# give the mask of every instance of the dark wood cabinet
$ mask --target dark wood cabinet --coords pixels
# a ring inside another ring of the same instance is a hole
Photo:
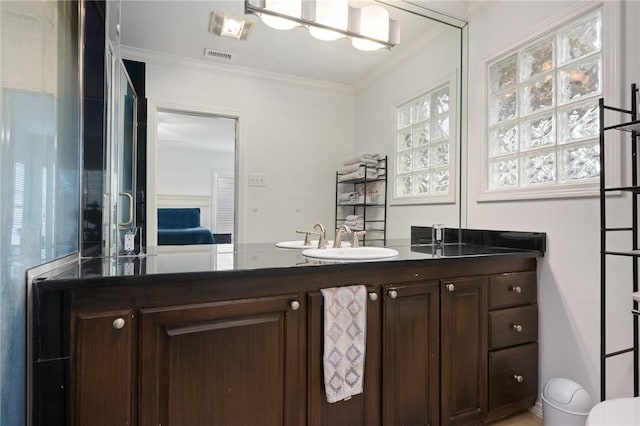
[[[302,357],[298,310],[301,305],[297,294],[282,296],[140,310],[140,398],[139,425],[144,426],[170,425],[175,426],[248,425],[300,425],[299,369]]]
[[[72,424],[76,426],[92,425],[96,426],[133,425],[135,385],[134,377],[135,371],[134,356],[135,346],[134,339],[136,327],[133,311],[127,309],[115,311],[89,313],[83,312],[76,313],[74,322],[75,352],[71,375],[74,382],[72,402]]]
[[[489,385],[489,409],[492,410],[528,399],[534,398],[537,393],[537,378],[538,368],[537,364],[538,346],[536,342],[516,347],[494,351],[489,354],[490,376]]]
[[[368,288],[367,309],[367,321],[364,390],[362,394],[356,395],[349,400],[332,403],[327,402],[323,377],[323,332],[324,328],[323,321],[324,311],[323,298],[321,292],[310,292],[307,297],[307,395],[308,399],[307,410],[307,426],[359,426],[373,426],[380,425],[380,352],[381,348],[380,329],[380,302],[378,293],[375,288]]]
[[[527,408],[534,404],[538,393],[538,324],[537,283],[535,271],[524,271],[489,275],[490,295],[489,299],[488,406],[487,420],[493,421]]]
[[[187,426],[302,425],[325,426],[479,425],[512,415],[531,406],[537,396],[537,319],[535,259],[477,260],[461,264],[369,263],[342,269],[304,268],[304,272],[281,271],[210,277],[183,281],[159,280],[128,286],[90,287],[72,290],[70,413],[73,426]],[[327,403],[323,374],[323,299],[320,289],[366,282],[368,294],[365,370],[363,393],[336,403]]]
[[[469,277],[457,279],[443,280],[441,287],[441,356],[442,360],[441,405],[443,425],[480,424],[487,413],[487,339],[488,281],[487,277]]]
[[[439,379],[440,375],[439,356],[439,321],[440,315],[438,281],[430,282],[383,286],[383,332],[382,336],[383,350],[383,404],[383,424],[388,425],[439,425]]]

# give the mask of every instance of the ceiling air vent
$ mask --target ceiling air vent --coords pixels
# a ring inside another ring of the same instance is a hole
[[[229,61],[233,61],[235,56],[231,53],[216,50],[209,48],[205,48],[204,51],[204,56],[208,58],[216,59],[220,59]]]

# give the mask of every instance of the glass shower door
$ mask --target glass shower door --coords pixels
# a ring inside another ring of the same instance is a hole
[[[103,218],[104,230],[103,234],[104,242],[103,255],[111,257],[125,255],[136,255],[142,253],[141,240],[141,232],[136,226],[136,177],[137,143],[136,139],[137,127],[137,96],[123,63],[112,50],[108,49],[107,91],[108,95],[107,132],[105,151],[105,213]]]
[[[119,139],[119,181],[118,228],[119,232],[118,243],[118,254],[132,255],[140,253],[141,230],[137,227],[136,218],[136,175],[137,143],[136,139],[137,131],[137,95],[123,65],[120,70],[120,79],[122,84],[121,107],[122,112],[120,129],[122,133]]]

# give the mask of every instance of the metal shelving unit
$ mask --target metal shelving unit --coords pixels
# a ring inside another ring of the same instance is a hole
[[[364,245],[370,243],[386,245],[386,219],[387,183],[387,156],[379,161],[378,172],[378,176],[382,170],[383,177],[367,177],[367,167],[365,167],[364,177],[357,179],[340,181],[341,174],[336,172],[335,228],[337,229],[340,225],[345,223],[347,215],[361,215],[363,218],[365,234],[361,238],[361,244]],[[362,192],[363,196],[362,201],[350,202],[342,202],[339,198],[340,194],[345,192],[353,192],[358,193]],[[379,190],[377,199],[373,199],[370,190],[375,188]],[[370,228],[366,229],[368,225]]]
[[[603,97],[599,99],[600,151],[600,194],[601,274],[601,361],[601,400],[606,400],[606,362],[609,358],[633,352],[634,365],[634,396],[638,397],[640,392],[639,369],[639,340],[638,336],[640,311],[636,300],[633,301],[632,317],[633,325],[633,346],[613,352],[607,352],[606,345],[606,319],[607,259],[612,256],[623,256],[632,258],[632,289],[634,293],[638,291],[640,250],[639,241],[638,211],[640,190],[638,179],[638,137],[640,133],[640,120],[638,120],[638,86],[634,83],[631,87],[631,109],[624,109],[605,105]],[[606,133],[611,130],[616,130],[630,133],[631,144],[630,148],[632,168],[632,181],[630,186],[614,187],[608,187],[605,178],[605,155]],[[632,223],[631,227],[607,227],[606,214],[606,195],[613,192],[631,192]],[[632,246],[630,251],[607,250],[607,235],[612,232],[632,232]],[[605,114],[606,110],[621,113],[629,117],[629,121],[624,122],[613,125],[605,126]]]

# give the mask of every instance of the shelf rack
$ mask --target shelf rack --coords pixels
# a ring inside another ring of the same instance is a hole
[[[607,352],[606,345],[606,288],[607,258],[611,256],[624,256],[633,258],[632,267],[632,289],[634,293],[638,291],[640,250],[639,243],[638,210],[638,197],[640,190],[638,179],[638,153],[637,140],[640,133],[640,121],[638,117],[638,88],[636,84],[631,84],[631,109],[624,109],[605,105],[604,98],[599,98],[599,119],[600,137],[599,141],[600,157],[600,227],[601,245],[600,249],[601,273],[600,280],[601,296],[601,342],[600,365],[601,401],[606,399],[606,363],[609,358],[633,352],[634,382],[634,397],[640,396],[639,367],[639,340],[638,336],[640,311],[638,305],[638,301],[633,300],[632,318],[633,324],[633,346],[613,352]],[[630,186],[614,187],[607,187],[605,179],[605,136],[608,130],[614,130],[630,132],[631,147],[632,181]],[[632,225],[628,227],[607,227],[606,214],[606,195],[613,192],[628,192],[632,194]],[[632,232],[632,249],[627,251],[607,250],[607,235],[611,232]],[[605,114],[606,110],[621,113],[629,117],[629,121],[607,126],[605,126]]]
[[[363,163],[364,169],[364,175],[362,178],[340,181],[341,174],[338,170],[336,174],[335,229],[345,222],[348,214],[363,216],[364,227],[363,228],[366,232],[361,239],[361,243],[363,246],[370,242],[381,243],[386,246],[386,224],[387,214],[386,210],[387,192],[387,157],[385,156],[379,162],[377,167],[378,175],[374,178],[367,176],[367,167]],[[346,192],[358,192],[361,190],[363,194],[363,200],[354,203],[340,202],[339,194],[346,191],[345,187],[350,187],[353,191]],[[377,187],[383,186],[383,190],[378,194],[382,197],[378,201],[372,202],[368,201],[368,188]],[[371,219],[371,209],[377,209],[376,219]],[[382,173],[384,177],[377,177]],[[367,225],[372,228],[366,229]]]

